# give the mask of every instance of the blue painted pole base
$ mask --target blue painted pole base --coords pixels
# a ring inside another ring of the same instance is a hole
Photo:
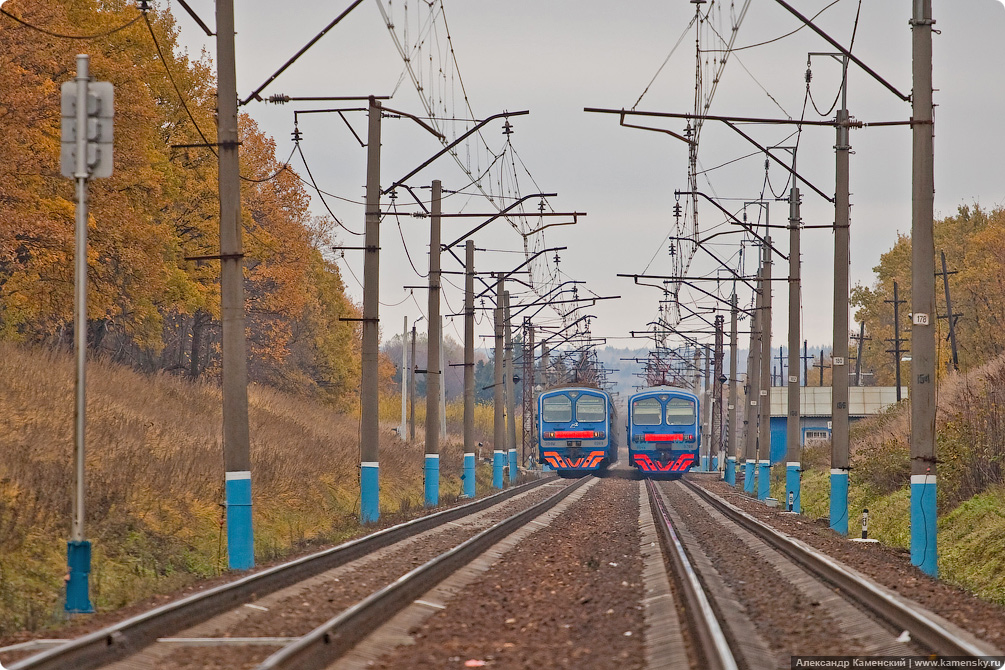
[[[439,501],[439,454],[425,454],[425,460],[424,479],[425,507],[434,507],[438,505]]]
[[[755,490],[755,461],[751,460],[747,460],[744,464],[744,492],[746,493],[753,494]]]
[[[361,491],[360,519],[362,524],[373,523],[379,521],[379,462],[362,462],[360,475]]]
[[[801,489],[801,462],[787,462],[786,473],[786,494],[784,503],[786,510],[797,513],[801,513],[800,489]]]
[[[769,497],[770,491],[770,460],[758,460],[758,477],[757,500],[765,500]]]
[[[936,498],[937,488],[935,475],[911,475],[911,563],[932,577],[938,577],[937,524],[937,515]]]
[[[463,479],[463,495],[468,498],[476,498],[476,477],[475,473],[476,455],[472,452],[464,453],[462,481]]]
[[[713,456],[712,458],[711,469],[713,471],[718,471],[719,465],[719,463],[718,456]]]
[[[230,471],[225,474],[228,560],[228,565],[231,570],[247,570],[254,567],[254,545],[252,515],[251,471]]]
[[[703,472],[708,472],[708,456],[703,454],[700,458],[700,463],[699,470]]]
[[[848,469],[832,469],[830,480],[830,528],[844,536],[848,536],[848,507],[849,473]]]
[[[497,489],[502,489],[504,486],[504,467],[506,458],[504,452],[501,450],[494,450],[493,457],[493,487]]]
[[[67,549],[68,578],[66,584],[66,593],[65,612],[70,613],[94,613],[94,609],[89,599],[89,574],[91,566],[91,544],[87,541],[68,541]]]
[[[728,485],[736,487],[736,458],[731,456],[726,459],[725,474],[725,480]]]
[[[512,485],[516,483],[518,476],[518,466],[517,449],[510,449],[508,453],[509,469],[509,481]]]

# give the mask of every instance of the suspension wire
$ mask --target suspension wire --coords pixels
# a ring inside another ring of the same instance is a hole
[[[841,92],[844,84],[839,85],[833,102],[827,112],[820,112],[814,99],[810,87],[811,72],[808,61],[806,87],[807,93],[815,111],[822,117],[829,117],[836,107],[841,97]],[[851,39],[847,52],[851,53],[855,42],[860,15],[861,7],[861,0],[859,0],[852,32]]]
[[[116,28],[101,33],[90,35],[70,35],[57,33],[32,24],[0,7],[0,14],[6,16],[16,22],[30,29],[49,36],[62,39],[75,40],[89,40],[103,38],[125,29],[137,22],[146,15],[142,13],[126,23]]]
[[[734,52],[741,51],[767,45],[779,41],[796,33],[807,27],[806,24],[800,24],[798,27],[791,31],[775,38],[758,43],[738,47],[734,47],[730,50]],[[833,0],[809,19],[812,21],[829,9],[840,2],[842,0]],[[726,50],[710,50],[716,52],[721,52]]]
[[[310,180],[311,184],[318,193],[321,201],[325,208],[333,219],[335,223],[352,235],[359,236],[364,234],[352,230],[343,224],[341,220],[332,211],[324,197],[320,195],[321,191],[318,187],[304,155],[299,141],[295,141],[295,147],[301,158]]]
[[[406,243],[404,238],[399,215],[395,201],[392,201],[392,207],[397,225],[398,232],[401,239],[406,256],[415,274],[421,278],[429,278],[428,270],[425,274],[419,272],[411,258],[407,243]]]

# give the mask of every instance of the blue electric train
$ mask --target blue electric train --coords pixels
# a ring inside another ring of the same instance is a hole
[[[697,460],[700,441],[699,410],[699,399],[695,394],[681,389],[663,386],[657,386],[640,391],[629,398],[628,442],[629,464],[648,474],[666,474],[679,475],[690,470]]]
[[[616,410],[609,393],[600,389],[583,386],[567,386],[547,390],[540,395],[538,401],[538,459],[540,463],[546,463],[561,474],[582,473],[604,469],[618,459],[618,432]]]

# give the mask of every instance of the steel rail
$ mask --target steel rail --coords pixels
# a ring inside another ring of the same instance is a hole
[[[167,604],[8,665],[9,670],[90,670],[134,654],[163,637],[207,620],[238,605],[304,580],[430,529],[483,510],[555,479],[548,477],[500,492],[473,502],[421,517],[262,571]]]
[[[843,595],[857,602],[879,617],[901,630],[909,631],[913,641],[935,653],[946,656],[994,656],[1001,652],[992,648],[982,648],[979,644],[960,639],[917,603],[907,602],[877,584],[867,577],[829,557],[801,541],[778,531],[705,489],[690,482],[682,480],[686,486],[726,516],[763,540],[796,563],[838,588]]]
[[[583,478],[577,482],[564,487],[551,497],[494,525],[387,585],[289,645],[279,650],[260,664],[256,670],[322,670],[349,651],[364,638],[402,609],[514,531],[555,506],[562,500],[591,479]]]
[[[692,615],[691,628],[697,643],[696,653],[702,656],[703,667],[712,670],[737,670],[737,664],[713,609],[674,529],[666,507],[665,501],[654,480],[647,478],[646,483],[650,502],[657,520],[657,526],[663,542],[665,554],[669,558],[685,601],[684,606]]]

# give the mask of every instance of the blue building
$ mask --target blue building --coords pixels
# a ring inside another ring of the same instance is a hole
[[[802,447],[829,443],[831,438],[832,387],[800,387],[800,438]],[[786,387],[772,387],[770,399],[770,459],[772,464],[786,462],[788,400]],[[849,417],[851,422],[879,413],[896,402],[896,387],[853,387],[849,387]],[[908,387],[901,387],[902,398],[908,399]]]

